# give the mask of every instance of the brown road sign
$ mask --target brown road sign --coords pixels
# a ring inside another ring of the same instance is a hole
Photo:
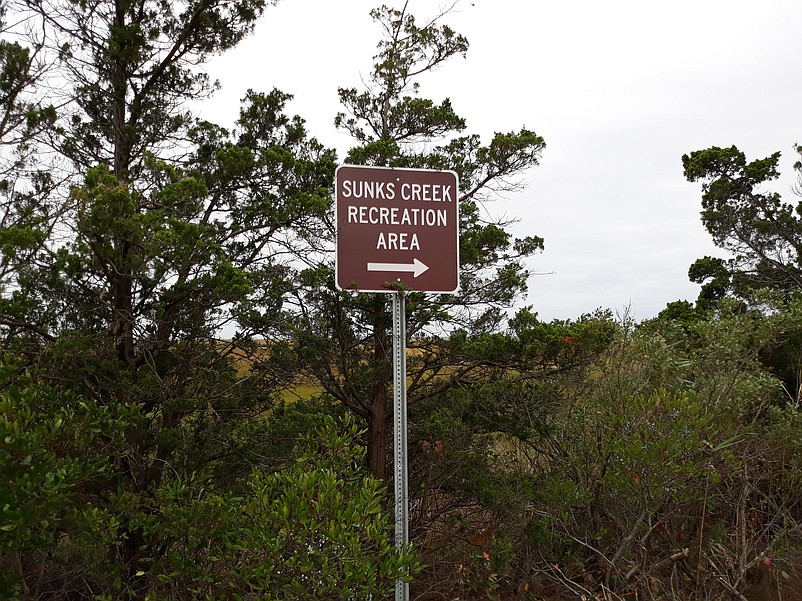
[[[455,172],[411,169],[400,169],[343,165],[337,168],[335,204],[336,224],[336,284],[338,288],[370,292],[393,292],[395,284],[402,284],[405,289],[428,292],[456,293],[459,287],[458,180]]]

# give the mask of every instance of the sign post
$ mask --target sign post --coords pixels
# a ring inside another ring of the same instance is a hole
[[[405,291],[413,291],[455,294],[459,287],[459,253],[458,180],[455,172],[342,165],[336,170],[335,187],[336,249],[335,256],[335,281],[338,289],[363,292],[392,293],[393,325],[393,368],[395,545],[400,549],[408,543],[408,484]],[[407,582],[397,581],[394,601],[409,601],[409,586]]]
[[[403,291],[398,291],[392,295],[393,319],[393,332],[394,430],[394,484],[395,528],[395,546],[400,549],[409,542],[408,531],[408,469],[407,444],[406,364],[405,296]],[[396,582],[395,601],[409,601],[409,583],[401,581]]]

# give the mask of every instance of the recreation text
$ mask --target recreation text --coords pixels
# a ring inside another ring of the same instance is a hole
[[[341,186],[341,198],[352,200],[383,201],[402,201],[412,203],[454,203],[454,185],[422,183],[371,181],[344,179]],[[346,223],[351,224],[362,224],[399,226],[448,227],[448,209],[429,207],[348,205],[346,215]],[[375,249],[416,251],[421,250],[418,235],[413,232],[380,232],[377,237]]]

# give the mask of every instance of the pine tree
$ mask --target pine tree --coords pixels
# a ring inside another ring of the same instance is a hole
[[[171,546],[152,515],[176,486],[229,487],[260,458],[261,419],[291,374],[250,370],[248,356],[264,350],[250,335],[254,322],[268,335],[284,317],[282,299],[290,287],[286,251],[318,237],[315,230],[329,205],[328,187],[334,173],[334,154],[309,137],[302,120],[283,114],[289,96],[279,91],[247,94],[238,123],[230,130],[191,117],[187,102],[202,98],[215,87],[198,67],[211,56],[233,47],[248,34],[268,3],[262,0],[167,2],[32,0],[20,8],[41,24],[42,52],[55,61],[51,78],[61,78],[58,118],[36,138],[60,155],[66,185],[33,187],[26,195],[33,208],[51,221],[30,222],[28,230],[37,243],[26,246],[20,236],[3,247],[3,261],[13,275],[13,284],[0,300],[0,324],[4,345],[46,379],[115,414],[131,415],[113,453],[114,464],[107,479],[96,481],[81,494],[84,501],[109,511],[116,526],[107,541],[111,581],[84,573],[83,593],[142,599],[147,593],[147,581],[139,576]],[[55,557],[41,569],[54,577],[53,588],[72,588]],[[238,332],[233,339],[219,340],[223,328]]]
[[[446,340],[441,334],[458,329],[472,334],[493,331],[502,322],[505,310],[525,292],[528,272],[522,261],[543,247],[540,237],[514,239],[504,221],[487,221],[482,203],[488,196],[517,188],[511,182],[537,163],[544,146],[543,138],[526,129],[510,133],[496,133],[486,146],[477,134],[466,134],[466,122],[454,110],[449,99],[436,102],[420,96],[418,78],[468,50],[468,41],[442,22],[444,13],[420,26],[405,4],[400,10],[384,6],[370,12],[384,33],[365,89],[343,88],[338,93],[344,110],[336,116],[335,125],[350,134],[357,144],[344,159],[347,164],[456,171],[460,184],[460,253],[461,285],[457,296],[407,294],[407,323],[410,348],[410,404],[468,381],[487,363],[483,358],[472,354],[458,337]],[[386,295],[335,291],[330,263],[322,261],[314,268],[302,272],[298,301],[303,317],[298,323],[296,347],[302,364],[318,380],[326,392],[367,422],[368,463],[374,476],[385,476],[391,372],[389,363],[391,318]]]

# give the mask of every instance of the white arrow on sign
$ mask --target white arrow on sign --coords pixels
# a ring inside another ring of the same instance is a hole
[[[416,257],[411,264],[397,263],[367,263],[367,271],[411,272],[415,278],[427,271],[429,267],[419,260]]]

